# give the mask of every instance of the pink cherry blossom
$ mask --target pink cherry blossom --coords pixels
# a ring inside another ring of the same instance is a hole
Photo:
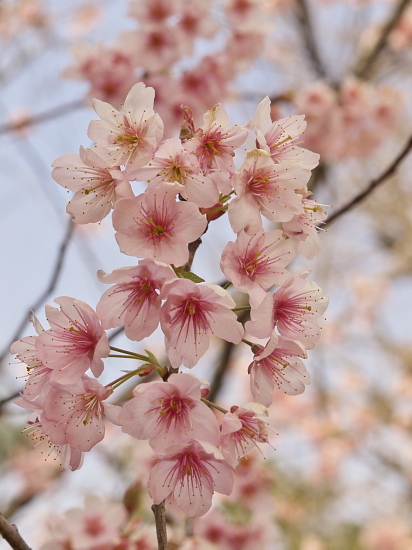
[[[50,436],[50,432],[53,427],[50,422],[46,419],[41,420],[44,403],[44,397],[34,401],[30,400],[21,393],[19,398],[14,401],[17,406],[34,411],[25,419],[28,425],[24,430],[27,436],[31,438],[34,443],[35,448],[39,447],[42,453],[49,457],[54,452],[60,460],[63,467],[68,470],[74,471],[80,468],[83,463],[84,453],[78,449],[70,446],[64,432],[64,428],[58,433],[58,437],[53,439]]]
[[[307,125],[304,115],[299,115],[291,116],[272,122],[270,114],[270,99],[266,96],[258,106],[254,119],[254,126],[257,136],[257,140],[261,148],[269,153],[272,159],[279,162],[284,161],[298,161],[306,165],[307,168],[312,169],[316,167],[319,163],[319,154],[313,152],[302,148],[296,145],[297,141],[305,130]]]
[[[204,115],[204,125],[198,131],[195,137],[185,143],[186,150],[196,153],[199,159],[200,165],[205,173],[212,169],[216,169],[231,173],[235,171],[233,162],[234,150],[242,145],[246,139],[248,132],[247,127],[242,127],[235,125],[227,128],[228,122],[228,116],[224,108],[221,104],[217,104]]]
[[[116,203],[113,215],[113,225],[117,232],[116,239],[123,253],[138,257],[150,258],[177,266],[182,266],[188,261],[189,255],[187,244],[194,241],[201,236],[206,228],[207,222],[206,217],[200,213],[198,207],[190,202],[176,202],[173,184],[165,184],[158,188],[150,189],[145,193],[130,199],[122,199]]]
[[[111,388],[104,387],[95,379],[83,376],[76,384],[52,387],[45,399],[43,412],[41,418],[43,424],[47,419],[55,424],[50,436],[53,441],[59,432],[63,433],[69,445],[73,448],[86,452],[94,446],[104,438],[105,430],[104,422],[105,418],[118,425],[118,416],[121,410],[119,406],[111,405],[103,402],[114,392]]]
[[[244,331],[235,314],[231,309],[235,307],[235,303],[228,293],[217,285],[196,284],[186,279],[178,279],[178,280],[166,283],[163,288],[160,297],[166,301],[161,310],[161,326],[165,336],[167,355],[173,367],[178,367],[183,363],[187,368],[192,368],[206,352],[209,346],[209,337],[211,333],[223,339],[236,344],[240,343]]]
[[[270,337],[275,326],[281,335],[300,342],[308,349],[313,349],[320,337],[320,328],[316,319],[324,313],[328,305],[329,299],[315,282],[305,280],[309,273],[308,271],[292,275],[274,294],[268,293],[259,307],[251,310],[251,321],[247,322],[245,326],[246,330],[253,336],[260,338]]]
[[[237,233],[244,228],[249,232],[257,231],[262,227],[261,214],[271,221],[278,222],[288,221],[295,215],[303,212],[302,197],[294,191],[305,186],[310,176],[310,170],[303,165],[295,162],[284,162],[277,164],[273,161],[269,154],[260,149],[253,149],[246,154],[244,163],[240,170],[234,174],[232,181],[237,197],[229,204],[229,219],[233,230]]]
[[[246,456],[250,450],[257,446],[257,443],[266,443],[268,440],[268,424],[258,416],[268,416],[268,412],[265,406],[258,403],[249,403],[241,407],[235,406],[231,407],[230,411],[223,416],[221,427],[221,450],[227,462],[234,468],[237,466],[239,459]]]
[[[127,515],[125,507],[119,503],[107,503],[97,496],[93,495],[86,495],[84,509],[69,509],[65,514],[65,527],[71,541],[70,547],[74,550],[84,550],[114,548],[114,545],[120,542],[120,533],[121,527],[125,525],[127,520]]]
[[[206,442],[193,441],[183,448],[177,445],[169,448],[151,470],[148,484],[149,493],[155,504],[160,504],[165,498],[169,501],[175,501],[179,508],[188,516],[200,516],[206,513],[210,508],[214,491],[228,495],[232,492],[234,480],[232,468],[224,461],[224,457],[216,447]]]
[[[281,230],[275,230],[266,232],[260,231],[253,235],[249,235],[242,230],[238,235],[235,242],[229,242],[223,251],[220,265],[223,272],[236,289],[249,294],[251,307],[257,307],[262,301],[266,294],[267,290],[276,284],[280,285],[291,275],[285,268],[294,258],[296,254],[296,247],[291,239],[286,240]]]
[[[127,165],[126,175],[132,179],[134,170],[144,165],[149,161],[163,134],[163,124],[159,116],[153,111],[154,89],[148,88],[141,82],[134,85],[128,94],[124,103],[124,114],[120,113],[109,104],[96,99],[93,100],[93,107],[102,120],[94,120],[90,122],[88,133],[90,139],[96,142],[96,152],[111,166]]]
[[[109,214],[116,200],[120,198],[133,197],[134,195],[129,182],[118,167],[111,169],[107,167],[107,163],[93,150],[80,147],[80,155],[68,154],[56,159],[53,164],[54,169],[52,175],[56,182],[67,189],[75,192],[74,196],[67,205],[67,212],[73,216],[74,223],[91,223],[100,221]]]
[[[321,252],[321,243],[318,235],[319,225],[326,219],[327,214],[322,205],[313,200],[303,198],[303,213],[295,216],[289,221],[282,224],[284,232],[292,239],[298,241],[298,251],[308,259],[311,260]]]
[[[138,439],[148,439],[151,446],[157,453],[161,453],[168,447],[174,445],[185,446],[192,439],[207,441],[215,445],[219,445],[219,427],[215,415],[207,405],[200,401],[201,395],[201,387],[205,382],[190,374],[172,374],[166,383],[162,382],[155,382],[137,385],[134,392],[135,397],[124,406],[119,418],[123,431]]]
[[[77,381],[90,368],[95,376],[99,376],[102,372],[104,367],[102,358],[107,357],[110,351],[107,337],[94,310],[85,302],[68,297],[61,297],[54,300],[62,308],[59,309],[46,305],[46,313],[51,329],[43,332],[37,337],[35,346],[37,355],[45,367],[53,370],[50,376],[50,380],[64,384],[71,384]]]
[[[176,182],[176,193],[180,193],[184,199],[188,200],[202,207],[209,207],[215,205],[219,199],[219,193],[211,178],[204,176],[200,169],[199,162],[196,155],[185,150],[179,138],[175,137],[165,141],[161,144],[153,158],[147,166],[140,169],[136,172],[136,178],[139,179],[147,180],[150,188],[154,187],[163,182]]]
[[[139,341],[153,333],[159,325],[161,301],[159,297],[160,290],[165,282],[176,277],[172,269],[168,266],[152,260],[139,260],[139,265],[135,267],[127,267],[114,270],[111,274],[105,274],[101,269],[98,273],[98,279],[104,284],[117,283],[105,292],[96,307],[96,311],[104,329],[108,329],[124,325],[126,335],[129,339]]]
[[[28,374],[28,377],[22,394],[28,399],[32,400],[40,396],[44,396],[47,392],[49,388],[49,382],[50,376],[53,370],[44,365],[37,356],[36,345],[37,336],[27,336],[13,343],[10,349],[10,354],[16,354],[17,359],[26,365]]]
[[[301,343],[293,341],[273,333],[270,339],[264,348],[260,346],[255,346],[256,350],[253,362],[249,365],[250,382],[250,386],[253,397],[256,401],[268,407],[273,402],[273,392],[275,387],[280,390],[290,395],[300,395],[305,389],[305,385],[310,384],[310,376],[301,359],[307,357],[305,349]]]

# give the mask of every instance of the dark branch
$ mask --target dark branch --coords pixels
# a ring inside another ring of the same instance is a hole
[[[297,17],[302,33],[303,38],[314,70],[317,76],[323,78],[328,78],[327,72],[320,57],[313,30],[312,21],[306,0],[297,0]]]
[[[369,75],[376,60],[386,45],[389,35],[396,25],[407,7],[410,3],[410,0],[400,0],[391,16],[383,27],[377,40],[370,51],[360,58],[353,72],[356,77],[361,78],[367,78]]]
[[[336,211],[328,218],[327,223],[328,225],[350,210],[361,202],[381,184],[395,172],[399,165],[408,154],[412,148],[412,136],[411,136],[399,155],[395,158],[388,168],[378,177],[372,180],[365,190],[357,195],[343,207]]]
[[[0,533],[2,536],[9,544],[14,550],[32,550],[26,543],[19,533],[17,527],[9,522],[0,512]]]
[[[37,115],[29,116],[17,122],[11,122],[6,124],[0,125],[0,135],[6,133],[20,130],[29,126],[41,123],[49,120],[58,118],[86,106],[85,100],[76,100],[76,101],[67,103],[51,109]]]
[[[163,501],[157,505],[153,504],[151,508],[153,512],[155,519],[156,530],[158,543],[158,550],[167,550],[168,546],[167,541],[166,524],[165,505],[165,501]]]
[[[0,363],[7,356],[11,344],[19,338],[30,317],[32,312],[38,309],[53,291],[57,283],[61,273],[66,252],[74,230],[74,225],[70,219],[63,239],[60,245],[59,251],[51,277],[47,288],[27,310],[24,315],[19,325],[15,331],[10,341],[10,345],[0,354]]]

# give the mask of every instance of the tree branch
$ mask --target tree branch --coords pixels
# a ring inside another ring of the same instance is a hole
[[[153,504],[151,508],[153,512],[155,519],[156,530],[158,543],[158,550],[167,550],[168,546],[167,541],[166,522],[165,507],[165,501],[162,501],[159,505]]]
[[[66,114],[86,106],[86,102],[82,99],[67,103],[51,109],[37,115],[28,116],[20,121],[7,123],[7,124],[0,125],[0,135],[6,133],[20,130],[29,126],[37,124],[66,115]]]
[[[16,526],[12,524],[0,513],[0,533],[2,536],[9,544],[14,550],[32,550],[27,544],[21,536]]]
[[[353,73],[357,78],[367,78],[369,75],[374,63],[386,45],[389,35],[396,25],[410,2],[410,0],[400,0],[395,8],[393,13],[381,30],[381,33],[378,39],[375,43],[370,51],[360,58],[355,67]]]
[[[3,361],[9,352],[9,349],[12,343],[16,341],[20,336],[32,312],[39,308],[42,304],[53,291],[57,283],[62,270],[65,255],[74,230],[74,225],[70,219],[63,239],[60,245],[59,251],[51,277],[47,288],[27,310],[12,337],[9,345],[3,351],[0,356],[0,362]]]
[[[320,57],[317,46],[314,33],[310,14],[306,0],[297,0],[297,17],[302,33],[303,39],[311,60],[313,68],[318,77],[324,78],[328,78],[327,72]]]
[[[378,177],[372,180],[365,190],[357,195],[345,205],[331,215],[327,220],[328,225],[350,210],[361,202],[381,184],[392,175],[397,169],[399,165],[412,149],[412,135],[402,150],[385,171]]]

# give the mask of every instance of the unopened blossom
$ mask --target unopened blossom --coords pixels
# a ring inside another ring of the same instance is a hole
[[[70,540],[70,547],[74,550],[87,550],[94,549],[113,548],[116,543],[120,542],[120,534],[121,528],[125,525],[128,518],[125,507],[120,503],[115,502],[111,503],[106,502],[96,495],[86,495],[84,509],[69,509],[65,514],[65,527]]]
[[[310,376],[304,364],[301,359],[307,357],[305,349],[301,343],[297,341],[293,341],[273,333],[265,347],[258,346],[254,346],[255,350],[254,360],[250,365],[248,371],[250,375],[250,386],[253,397],[258,403],[268,406],[272,403],[274,388],[284,392],[290,395],[298,395],[304,392],[306,385],[310,384]]]
[[[124,325],[126,336],[131,340],[139,341],[153,333],[159,325],[161,301],[159,297],[160,290],[165,282],[176,277],[170,266],[149,259],[139,260],[139,266],[119,268],[108,275],[99,269],[98,278],[103,284],[117,283],[103,294],[96,308],[97,313],[104,329],[108,329]]]
[[[129,182],[118,167],[109,168],[106,161],[99,156],[94,150],[80,147],[80,155],[71,154],[63,155],[54,161],[52,176],[58,184],[75,193],[74,197],[69,202],[66,209],[74,218],[74,223],[91,223],[100,221],[109,214],[116,200],[120,198],[133,197],[134,195]]]
[[[240,458],[244,457],[259,443],[266,443],[268,440],[268,425],[260,416],[268,417],[268,411],[265,406],[258,403],[248,403],[242,407],[234,406],[223,416],[221,427],[221,450],[226,460],[232,467],[236,467]]]
[[[202,173],[197,156],[185,150],[179,138],[175,137],[164,141],[158,149],[148,165],[140,169],[136,173],[136,178],[148,181],[149,188],[155,187],[163,182],[176,182],[176,193],[180,193],[183,198],[196,204],[202,207],[209,207],[215,205],[219,199],[219,192],[212,179]]]
[[[35,345],[37,356],[45,367],[53,370],[49,380],[63,384],[71,384],[77,381],[90,368],[95,376],[100,376],[104,367],[102,358],[108,357],[110,351],[107,337],[94,310],[83,301],[68,297],[61,297],[54,300],[61,309],[46,305],[46,316],[51,328],[43,332],[37,337]]]
[[[233,159],[235,149],[241,146],[244,142],[248,134],[248,127],[234,125],[227,128],[229,120],[228,116],[224,108],[221,104],[217,104],[204,115],[204,125],[199,129],[194,138],[188,140],[185,144],[186,149],[196,154],[199,159],[200,165],[205,173],[212,169],[221,170],[225,172],[234,173],[234,167]]]
[[[282,222],[290,220],[295,215],[303,212],[302,197],[294,191],[305,186],[310,177],[310,170],[303,165],[295,162],[284,162],[276,164],[267,152],[260,149],[253,149],[246,154],[244,164],[233,176],[232,181],[237,197],[230,202],[228,214],[231,226],[236,233],[245,228],[249,233],[261,229],[262,225],[261,214],[271,221],[276,222]]]
[[[96,152],[111,166],[127,165],[126,174],[132,180],[134,170],[144,165],[149,161],[163,134],[163,123],[158,115],[153,111],[154,93],[154,88],[146,88],[145,84],[140,82],[134,85],[126,97],[122,114],[109,104],[97,99],[93,99],[93,108],[102,120],[94,120],[89,123],[88,135],[96,144]]]
[[[319,163],[319,154],[300,147],[296,144],[303,140],[301,136],[305,130],[307,125],[304,115],[297,115],[291,116],[272,122],[270,114],[270,100],[267,95],[261,102],[258,107],[254,119],[254,126],[257,136],[257,141],[262,149],[269,153],[272,159],[277,162],[286,161],[298,161],[306,165],[307,168],[312,169],[316,167]]]
[[[189,255],[187,244],[194,241],[202,235],[206,228],[207,222],[206,217],[200,213],[198,207],[194,203],[181,201],[176,202],[173,184],[165,184],[158,188],[150,189],[137,197],[121,200],[116,203],[113,215],[113,225],[116,231],[116,239],[122,252],[129,255],[144,258],[151,258],[177,267],[183,265],[188,261]]]
[[[223,272],[236,289],[249,294],[251,307],[256,307],[261,303],[266,294],[267,290],[276,284],[280,285],[291,275],[285,267],[296,257],[296,245],[292,240],[284,238],[282,231],[276,230],[265,232],[261,230],[253,235],[248,235],[243,229],[238,235],[235,242],[229,242],[223,250],[220,265]]]
[[[323,223],[327,216],[325,209],[318,203],[314,200],[302,198],[303,208],[303,213],[295,216],[289,221],[282,224],[282,228],[287,235],[298,242],[298,251],[308,259],[311,260],[320,254],[321,250],[321,243],[318,235],[319,225]]]
[[[138,439],[148,439],[151,446],[157,453],[161,453],[168,447],[174,445],[185,446],[192,439],[207,441],[215,445],[219,445],[219,427],[216,417],[208,406],[201,401],[201,387],[205,382],[190,374],[171,374],[166,383],[162,382],[155,382],[137,385],[134,392],[135,397],[124,406],[119,417],[123,431]]]
[[[301,342],[306,349],[313,349],[320,338],[320,328],[317,320],[326,310],[329,300],[320,287],[314,281],[306,281],[309,271],[293,275],[274,293],[268,293],[258,308],[251,308],[251,321],[246,323],[245,328],[250,334],[258,338],[270,337],[275,327],[282,336]]]
[[[166,301],[161,310],[161,326],[165,335],[166,349],[168,357],[173,367],[179,367],[182,363],[189,368],[193,367],[207,351],[211,334],[238,345],[243,337],[243,327],[237,320],[237,315],[230,310],[235,307],[235,303],[227,291],[216,285],[198,284],[186,279],[178,279],[178,280],[166,283],[163,288],[160,297]]]
[[[155,504],[159,504],[167,498],[166,502],[175,501],[178,507],[187,515],[192,517],[204,515],[211,508],[213,493],[216,492],[228,495],[231,493],[234,481],[233,470],[225,461],[221,452],[212,443],[193,441],[183,448],[177,445],[169,448],[164,452],[159,460],[151,470],[148,485],[149,493]]]
[[[45,399],[42,417],[42,423],[46,419],[54,423],[54,427],[50,436],[53,440],[57,433],[62,431],[69,445],[74,448],[87,452],[104,438],[105,430],[104,422],[106,418],[114,424],[119,424],[118,418],[121,408],[104,402],[113,393],[113,389],[104,387],[96,380],[85,375],[74,384],[62,386],[59,384],[51,388]]]

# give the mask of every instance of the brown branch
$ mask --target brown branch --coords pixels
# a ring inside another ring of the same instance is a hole
[[[58,118],[78,109],[85,107],[87,103],[83,100],[77,100],[53,108],[37,115],[27,116],[20,121],[7,123],[7,124],[0,125],[0,135],[6,133],[20,130],[29,126],[41,123],[49,120]]]
[[[353,73],[357,78],[367,78],[375,62],[379,55],[385,47],[389,36],[391,32],[397,24],[405,10],[408,6],[411,0],[400,0],[393,12],[391,16],[383,27],[379,36],[376,42],[368,53],[359,59],[359,60],[355,66]]]
[[[361,202],[381,184],[395,172],[399,165],[408,154],[412,148],[412,135],[402,150],[385,171],[378,177],[372,180],[365,190],[357,195],[345,205],[335,212],[328,218],[327,223],[328,225],[350,210]]]
[[[303,38],[314,70],[319,78],[328,78],[327,72],[320,57],[313,30],[312,21],[306,0],[297,0],[297,17],[302,33]]]
[[[153,512],[155,519],[156,531],[158,543],[158,550],[167,550],[168,546],[167,541],[166,522],[165,505],[165,501],[162,501],[159,505],[153,504],[151,508]]]
[[[0,362],[3,361],[9,352],[10,347],[20,336],[22,331],[26,325],[33,311],[38,309],[53,291],[57,283],[62,270],[64,258],[74,230],[74,225],[70,219],[63,239],[60,245],[59,251],[49,283],[46,289],[32,305],[27,310],[23,316],[21,321],[14,333],[10,341],[10,343],[3,351],[0,356]]]
[[[12,524],[0,513],[0,533],[2,536],[9,544],[14,550],[32,550],[27,544],[21,536],[16,526]]]

